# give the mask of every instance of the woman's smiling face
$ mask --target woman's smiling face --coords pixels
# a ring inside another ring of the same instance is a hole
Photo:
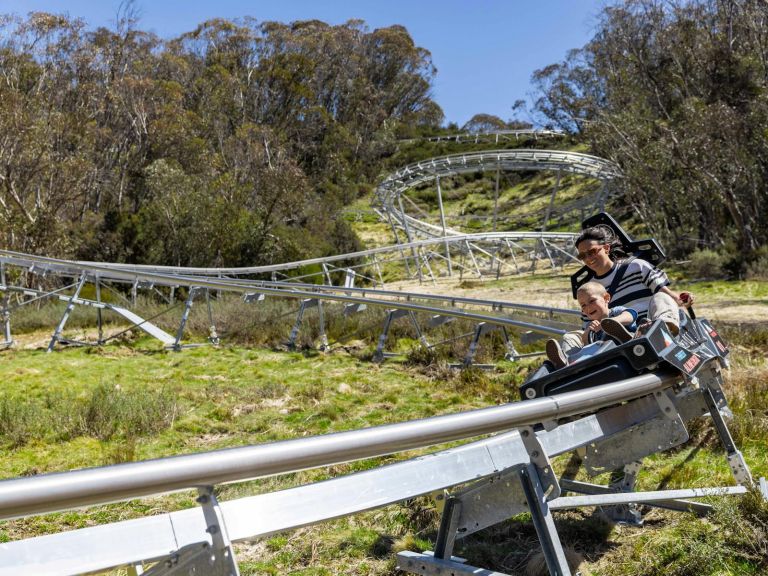
[[[586,266],[599,274],[603,273],[612,267],[612,261],[610,260],[609,253],[610,248],[609,244],[601,243],[595,240],[584,240],[577,245],[578,258],[584,262]]]

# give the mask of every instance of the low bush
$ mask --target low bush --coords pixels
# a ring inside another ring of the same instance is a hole
[[[768,254],[761,255],[747,266],[746,277],[747,280],[768,280]]]
[[[690,259],[685,268],[690,278],[695,279],[714,279],[723,278],[725,273],[726,258],[720,254],[711,250],[706,249],[694,251],[690,256]]]
[[[68,393],[50,393],[39,399],[7,395],[0,397],[0,439],[10,448],[16,448],[37,440],[67,441],[79,436],[90,436],[103,440],[109,440],[117,437],[129,439],[159,432],[171,426],[177,414],[176,396],[166,389],[156,391],[143,388],[139,389],[124,390],[118,386],[99,384],[84,398]]]

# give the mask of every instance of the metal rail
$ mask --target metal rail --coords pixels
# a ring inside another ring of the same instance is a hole
[[[663,371],[597,387],[534,400],[419,420],[327,435],[155,460],[0,481],[0,520],[116,501],[189,488],[268,476],[374,457],[531,425],[560,418],[594,412],[601,408],[650,394],[670,386],[681,377],[676,371]]]
[[[447,240],[442,238],[424,238],[405,243],[364,250],[356,252],[278,264],[246,267],[217,268],[201,267],[182,267],[147,265],[58,260],[11,251],[0,250],[0,260],[6,258],[27,259],[31,261],[68,263],[74,266],[70,270],[77,270],[76,266],[96,266],[103,268],[172,274],[216,276],[220,275],[229,276],[255,275],[303,268],[315,265],[354,260],[389,253],[442,244]],[[522,241],[537,241],[543,239],[556,240],[572,243],[578,234],[565,232],[511,232],[495,232],[464,234],[456,232],[446,239],[458,245],[466,242],[499,241],[517,242]]]
[[[520,137],[537,139],[541,137],[563,137],[567,134],[563,132],[550,130],[524,129],[518,129],[514,130],[497,130],[485,132],[468,132],[445,135],[433,136],[399,140],[398,143],[427,142],[448,142],[477,144],[484,143],[494,143],[519,141]]]
[[[182,285],[244,294],[254,290],[267,294],[296,299],[314,298],[351,304],[360,304],[434,314],[505,326],[511,326],[544,334],[561,335],[567,330],[525,322],[501,316],[482,314],[457,309],[380,299],[325,292],[319,285],[316,291],[315,286],[307,284],[305,288],[299,289],[277,288],[246,283],[230,279],[212,279],[204,277],[175,275],[144,272],[77,262],[59,260],[36,256],[4,252],[0,254],[0,259],[9,264],[27,267],[42,267],[52,272],[69,275],[87,273],[89,278],[130,283],[145,282],[167,286]],[[350,288],[343,288],[341,292],[349,292]]]
[[[591,155],[563,151],[514,149],[516,150],[498,150],[438,157],[408,165],[390,174],[377,187],[375,193],[377,204],[383,209],[399,219],[403,212],[395,206],[395,201],[406,190],[428,181],[451,175],[488,170],[552,170],[588,176],[604,181],[609,181],[620,177],[621,173],[618,167],[611,162]]]

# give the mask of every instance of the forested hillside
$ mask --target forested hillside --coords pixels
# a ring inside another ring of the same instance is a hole
[[[415,46],[406,29],[398,26],[370,31],[360,20],[333,27],[318,21],[292,23],[212,20],[177,38],[164,40],[141,30],[128,5],[114,29],[91,29],[82,20],[42,13],[0,18],[0,224],[2,248],[53,255],[97,260],[195,265],[251,265],[350,251],[356,247],[357,239],[337,212],[378,176],[381,159],[392,152],[397,128],[441,123],[442,112],[429,95],[434,70],[428,50]]]
[[[360,245],[341,211],[365,194],[388,169],[445,152],[447,146],[422,143],[398,146],[399,139],[460,129],[457,125],[442,126],[444,115],[430,93],[436,72],[428,49],[416,46],[405,28],[397,26],[370,31],[362,20],[334,26],[319,21],[275,22],[211,20],[176,38],[163,39],[142,30],[129,1],[113,28],[93,28],[79,19],[41,13],[0,17],[0,247],[41,254],[98,260],[183,265],[255,265],[351,251]],[[625,173],[609,208],[627,227],[650,231],[676,259],[704,252],[704,260],[733,277],[764,275],[768,265],[768,10],[763,0],[619,0],[609,3],[597,17],[594,37],[586,46],[572,50],[564,61],[536,71],[529,119],[538,126],[565,129],[572,137],[556,144],[612,159]],[[521,126],[521,121],[479,113],[461,129],[485,131]],[[509,103],[514,114],[521,113],[521,103]]]

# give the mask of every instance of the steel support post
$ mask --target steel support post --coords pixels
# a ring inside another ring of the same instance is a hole
[[[210,544],[206,539],[199,542],[187,545],[178,550],[165,559],[160,561],[148,571],[143,572],[143,576],[190,576],[194,575],[217,576],[239,576],[239,572],[231,542],[229,538],[219,505],[211,487],[203,487],[198,490],[199,496],[197,501],[201,506],[205,520],[206,532],[210,538]]]
[[[355,285],[356,273],[353,269],[349,268],[345,270],[345,274],[344,287],[347,288],[354,288]],[[351,295],[351,292],[346,292],[347,295]]]
[[[460,499],[450,496],[445,499],[445,501],[435,544],[434,557],[438,559],[451,560],[453,550],[455,543],[460,515],[462,503]]]
[[[177,351],[181,349],[181,342],[186,323],[187,323],[193,304],[194,297],[197,290],[195,287],[190,287],[184,310],[176,336],[175,341],[172,346],[172,349]]]
[[[481,322],[476,327],[472,341],[470,343],[469,348],[463,362],[464,367],[471,366],[478,347],[480,338],[487,333],[500,329],[502,330],[502,336],[504,340],[507,351],[504,358],[511,361],[519,356],[512,343],[507,332],[506,327],[489,324],[485,322]]]
[[[637,480],[637,476],[642,466],[642,461],[639,460],[625,465],[622,469],[614,471],[611,475],[608,491],[612,492],[617,492],[626,493],[633,492]],[[643,526],[642,514],[635,504],[630,503],[628,504],[622,504],[606,506],[601,508],[603,514],[613,522],[636,526]]]
[[[540,541],[547,566],[551,575],[556,576],[570,576],[571,573],[547,502],[558,498],[562,493],[547,454],[532,427],[526,426],[519,429],[520,437],[531,461],[520,470],[520,479],[525,497]]]
[[[229,576],[239,576],[239,572],[232,547],[229,537],[218,502],[211,486],[207,486],[198,489],[199,496],[197,502],[201,505],[207,526],[206,530],[211,536],[212,544],[212,548],[217,558],[225,569],[223,573],[225,573]]]
[[[5,267],[5,263],[0,263],[0,284],[4,290],[2,301],[2,308],[0,311],[0,315],[2,319],[4,330],[4,340],[2,343],[3,347],[8,347],[12,345],[12,341],[10,320],[10,292],[7,288],[7,280]]]
[[[383,288],[385,283],[384,282],[381,270],[377,256],[374,253],[373,258],[374,267],[378,277],[381,289],[382,288]]]
[[[497,161],[494,194],[494,198],[493,221],[493,226],[492,228],[493,232],[497,232],[498,206],[499,189],[500,177],[500,165]]]
[[[211,344],[216,345],[220,345],[220,340],[217,333],[215,325],[213,320],[212,307],[210,299],[210,293],[209,289],[206,289],[206,301],[209,324],[209,334],[208,339]]]
[[[463,364],[466,368],[472,365],[474,356],[476,352],[479,342],[480,338],[484,332],[486,324],[485,322],[480,322],[477,326],[475,330],[473,338],[469,346],[468,351],[464,359]]]
[[[479,278],[482,278],[482,273],[479,267],[478,263],[472,250],[468,239],[465,243],[466,248],[475,268],[477,274]]]
[[[417,337],[422,346],[428,349],[429,347],[428,341],[427,341],[420,328],[414,312],[410,310],[408,313],[417,335]]]
[[[505,326],[502,326],[502,332],[505,343],[505,347],[507,351],[505,355],[505,359],[513,361],[519,359],[520,355],[515,348],[513,343]]]
[[[710,389],[706,388],[703,392],[703,397],[710,414],[714,426],[726,452],[727,460],[735,480],[739,485],[752,485],[752,480],[751,473],[748,466],[745,461],[742,454],[738,449],[722,416],[716,402]]]
[[[550,262],[551,267],[553,270],[556,269],[556,265],[551,253],[549,249],[547,241],[543,238],[540,238],[540,242],[542,247]]]
[[[414,240],[409,227],[406,214],[403,207],[402,198],[399,194],[398,197],[398,203],[402,220],[401,220],[409,243],[412,243]],[[417,274],[420,282],[424,281],[423,280],[421,268],[419,264],[415,247],[411,246],[411,250],[414,264],[417,269]]]
[[[96,309],[97,317],[98,336],[97,343],[99,345],[104,345],[103,328],[102,307],[98,306]],[[95,288],[96,300],[98,304],[101,304],[101,286],[100,277],[97,275],[95,278]]]
[[[520,274],[520,269],[517,260],[515,256],[513,247],[510,244],[508,239],[505,239],[505,243],[510,252],[511,257],[515,266],[516,272],[518,274]]]
[[[414,327],[419,341],[425,348],[429,348],[429,345],[419,326],[413,311],[398,309],[387,310],[387,315],[385,319],[381,334],[380,334],[377,346],[373,356],[373,360],[378,362],[382,361],[385,355],[384,350],[390,327],[393,320],[403,317],[408,315]]]
[[[131,304],[133,308],[135,308],[137,303],[137,295],[139,280],[138,282],[138,279],[133,282],[131,289]]]
[[[305,299],[301,301],[299,309],[297,315],[296,320],[293,326],[289,335],[288,346],[291,349],[295,349],[296,345],[295,343],[300,329],[303,318],[304,313],[307,306],[311,299]]]
[[[320,349],[321,351],[325,351],[329,349],[329,344],[325,328],[325,323],[323,305],[322,301],[318,299],[317,302],[319,322],[319,327],[321,344]]]
[[[752,485],[751,473],[741,453],[734,442],[723,416],[723,412],[732,417],[731,413],[721,386],[722,378],[719,365],[714,362],[709,362],[692,382],[694,385],[698,385],[701,391],[705,406],[712,419],[717,433],[726,452],[728,464],[737,483],[741,485]]]
[[[520,472],[520,477],[526,499],[528,503],[534,525],[537,532],[548,569],[552,576],[570,576],[571,572],[550,511],[547,504],[547,500],[536,469],[533,465],[529,465]]]
[[[446,238],[447,234],[446,230],[445,215],[442,197],[440,177],[436,175],[436,184],[438,200],[443,237]],[[448,270],[448,277],[452,276],[452,266],[449,243],[447,238],[444,243]]]
[[[397,310],[388,310],[385,319],[380,336],[379,337],[376,349],[373,356],[373,360],[379,362],[383,360],[384,356],[384,348],[387,339],[388,333],[393,317]]]
[[[291,330],[289,337],[288,346],[291,350],[296,348],[296,340],[303,321],[304,314],[307,309],[314,307],[318,307],[319,329],[321,342],[320,351],[327,350],[329,345],[325,329],[325,322],[322,301],[316,298],[302,299],[295,323]]]
[[[55,330],[47,349],[48,354],[52,351],[56,343],[60,338],[65,325],[74,307],[74,302],[78,297],[80,292],[86,281],[87,277],[86,273],[83,272],[73,294],[69,299],[64,313],[60,321]]]
[[[332,280],[330,276],[328,268],[326,263],[322,263],[322,267],[325,278],[328,286],[333,286]]]
[[[549,204],[547,208],[541,230],[542,232],[546,231],[550,219],[557,193],[559,189],[561,175],[561,171],[559,169],[556,174],[556,181],[551,195]]]
[[[399,246],[401,244],[397,230],[389,210],[384,210],[384,212],[390,225],[393,232],[394,237],[396,245]],[[407,275],[410,279],[411,275],[410,266],[406,255],[402,248],[399,249],[401,256],[404,261]]]
[[[429,260],[424,247],[420,247],[419,250],[423,263],[427,270],[432,281],[433,285],[436,285],[436,280],[431,267],[429,263]]]

